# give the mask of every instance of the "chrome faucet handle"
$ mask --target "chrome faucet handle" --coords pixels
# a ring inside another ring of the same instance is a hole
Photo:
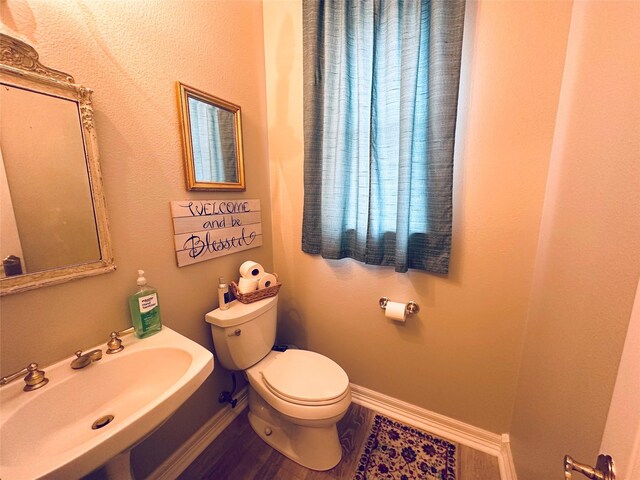
[[[114,331],[110,333],[110,339],[107,343],[107,347],[106,354],[114,354],[119,352],[123,350],[124,346],[122,345],[122,341],[120,337],[134,332],[134,327],[130,327],[126,329],[118,332]]]
[[[23,388],[24,391],[33,391],[47,384],[49,380],[45,377],[45,373],[43,370],[39,370],[37,363],[31,363],[27,366],[19,371],[4,377],[0,378],[0,386],[3,386],[19,378],[26,373],[24,377],[25,386]]]

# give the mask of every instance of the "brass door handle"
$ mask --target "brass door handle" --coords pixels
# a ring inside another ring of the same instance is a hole
[[[565,455],[564,460],[564,468],[565,480],[572,480],[572,472],[575,471],[580,473],[592,480],[615,480],[615,470],[612,458],[608,455],[598,455],[596,466],[595,468],[588,465],[577,462],[570,455]]]

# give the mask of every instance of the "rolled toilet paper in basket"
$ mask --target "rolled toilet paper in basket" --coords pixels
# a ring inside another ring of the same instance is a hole
[[[277,278],[274,274],[266,273],[259,279],[258,284],[258,289],[268,288],[269,287],[277,284]]]
[[[406,309],[407,305],[404,303],[394,302],[388,301],[385,308],[385,317],[394,321],[404,323],[406,320]]]
[[[241,277],[258,280],[265,274],[264,269],[262,265],[256,262],[252,261],[245,261],[240,267],[239,272]]]
[[[258,287],[258,279],[249,278],[241,277],[238,282],[238,291],[243,294],[249,293],[256,290]]]

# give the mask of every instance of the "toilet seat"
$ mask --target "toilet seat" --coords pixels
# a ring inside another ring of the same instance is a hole
[[[302,350],[288,349],[267,365],[260,372],[265,385],[271,393],[285,401],[300,405],[328,405],[339,402],[349,394],[349,380],[347,375],[341,367],[332,360],[318,353]]]

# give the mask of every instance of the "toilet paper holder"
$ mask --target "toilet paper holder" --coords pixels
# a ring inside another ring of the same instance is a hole
[[[412,301],[411,301],[406,304],[406,313],[409,314],[415,314],[419,312],[419,306],[416,302]],[[388,302],[389,302],[389,298],[387,297],[381,297],[379,300],[379,304],[381,309],[385,310]]]

